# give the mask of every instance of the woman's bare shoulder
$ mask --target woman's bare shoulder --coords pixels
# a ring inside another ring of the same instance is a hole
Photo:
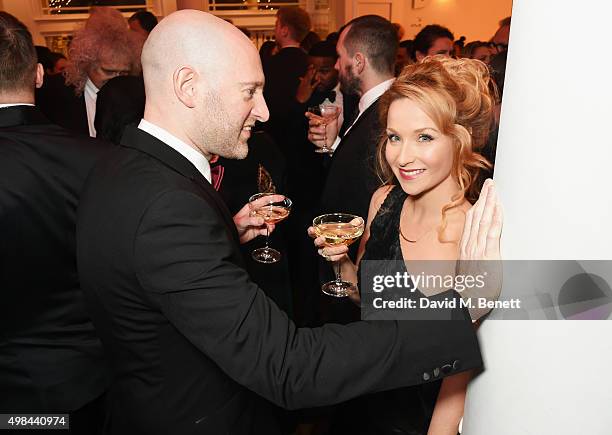
[[[370,210],[376,212],[378,211],[388,195],[395,187],[394,185],[383,185],[376,190],[373,194],[370,203]]]

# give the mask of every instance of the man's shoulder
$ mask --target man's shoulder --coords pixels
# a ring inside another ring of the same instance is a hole
[[[50,122],[44,123],[19,125],[0,129],[0,153],[5,156],[12,156],[16,159],[36,156],[40,159],[55,163],[63,162],[70,167],[77,165],[91,166],[113,145],[90,137],[72,132]]]
[[[357,143],[361,144],[368,149],[375,148],[382,134],[383,129],[379,119],[378,111],[370,107],[356,122],[354,126],[349,130],[345,136],[344,141],[348,143]]]
[[[264,67],[265,70],[276,71],[280,71],[284,70],[289,71],[298,71],[305,70],[308,65],[308,56],[302,49],[295,47],[289,47],[283,49],[277,54],[271,57],[266,63]]]
[[[96,164],[88,182],[88,190],[114,192],[118,195],[146,198],[156,196],[161,192],[170,191],[197,191],[192,179],[181,174],[162,161],[138,149],[127,146],[120,145],[105,154]]]

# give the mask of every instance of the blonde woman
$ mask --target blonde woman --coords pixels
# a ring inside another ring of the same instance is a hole
[[[478,196],[476,181],[481,170],[489,167],[489,163],[477,151],[485,142],[491,122],[492,110],[495,101],[487,68],[484,63],[470,59],[454,59],[437,56],[406,67],[391,87],[381,98],[381,120],[387,131],[378,148],[377,167],[384,184],[372,196],[366,227],[355,266],[345,254],[347,247],[324,247],[324,238],[314,239],[320,254],[332,261],[341,261],[342,277],[357,283],[358,264],[363,260],[403,260],[407,262],[425,260],[444,260],[452,263],[461,258],[475,258],[471,243],[480,237],[481,258],[498,258],[502,213],[492,182],[486,181],[477,204],[473,205]],[[362,434],[403,434],[456,435],[463,410],[465,390],[472,373],[464,372],[447,378],[422,385],[382,393],[366,398],[366,421],[361,424]],[[423,330],[436,327],[436,321],[428,321]],[[483,314],[471,310],[472,318]],[[360,295],[356,294],[351,298],[358,303]]]

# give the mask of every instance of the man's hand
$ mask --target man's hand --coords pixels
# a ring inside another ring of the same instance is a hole
[[[314,65],[309,65],[305,75],[299,79],[300,81],[296,93],[296,100],[300,103],[304,103],[308,101],[312,95],[312,94],[321,81],[317,79],[313,81],[317,71]]]
[[[338,117],[331,121],[330,120],[324,128],[323,124],[323,118],[306,111],[305,115],[309,120],[308,140],[319,148],[325,148],[323,147],[331,148],[339,132]]]
[[[503,211],[493,181],[489,179],[484,184],[478,200],[471,209],[467,212],[460,244],[460,254],[457,266],[457,275],[470,276],[484,275],[485,279],[484,288],[470,287],[461,292],[462,299],[470,299],[474,308],[469,310],[473,320],[477,320],[491,310],[487,309],[477,309],[478,298],[484,298],[491,302],[498,299],[502,289],[503,269],[501,262],[500,243],[503,224]]]
[[[233,216],[233,220],[236,226],[239,236],[241,245],[242,244],[246,243],[260,235],[266,235],[266,225],[263,218],[252,215],[252,207],[247,204]],[[274,230],[275,226],[274,224],[268,224],[267,226],[270,233]],[[280,201],[283,197],[279,195]],[[266,200],[265,198],[259,198]]]

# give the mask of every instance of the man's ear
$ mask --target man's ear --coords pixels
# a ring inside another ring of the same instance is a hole
[[[354,61],[353,63],[356,73],[359,74],[363,73],[364,70],[366,65],[366,58],[363,53],[359,52],[357,52],[354,56]]]
[[[43,64],[37,63],[35,84],[36,88],[41,88],[43,84],[44,80],[44,69],[42,65]]]
[[[196,104],[197,91],[196,89],[198,74],[191,66],[185,66],[176,70],[173,75],[173,80],[174,92],[178,99],[188,108],[194,108]]]
[[[421,62],[426,56],[426,55],[417,50],[415,53],[415,55],[417,62]]]
[[[280,31],[281,29],[281,34],[282,34],[284,38],[286,38],[288,37],[290,32],[289,27],[290,26],[285,25],[281,25]]]

